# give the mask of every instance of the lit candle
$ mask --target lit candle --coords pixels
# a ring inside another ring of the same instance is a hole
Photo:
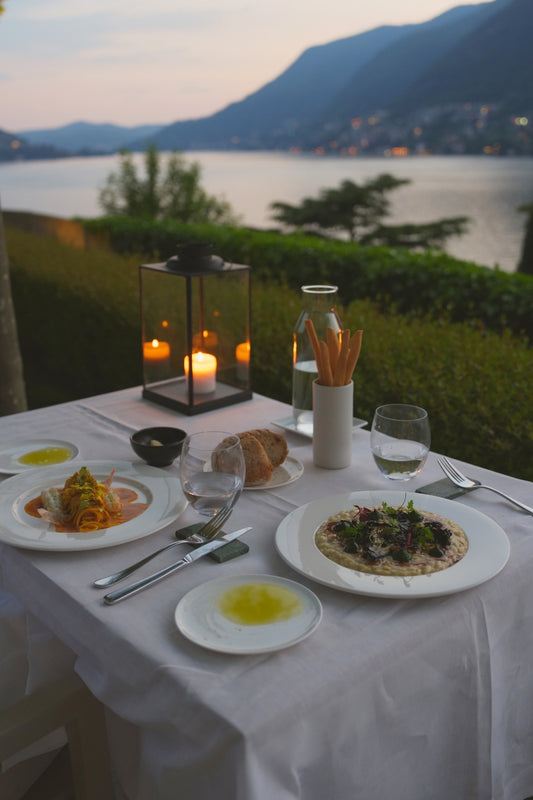
[[[202,350],[205,349],[207,350],[216,348],[218,345],[218,337],[216,333],[208,330],[204,330],[200,333],[196,334],[193,338],[193,346],[198,348]]]
[[[145,372],[145,378],[147,382],[151,382],[168,378],[170,374],[170,346],[168,342],[154,339],[152,341],[143,343],[143,356]]]
[[[235,353],[237,362],[237,377],[242,380],[246,380],[248,376],[251,346],[249,342],[244,342],[237,345]]]
[[[168,342],[157,340],[159,339],[154,339],[150,342],[145,342],[143,345],[143,356],[146,362],[161,364],[163,362],[169,363],[170,357],[170,347]]]
[[[194,392],[198,394],[205,394],[215,392],[217,360],[216,357],[207,353],[198,352],[192,354],[192,368]],[[189,372],[189,356],[187,355],[184,360],[184,368],[186,377],[188,378]]]

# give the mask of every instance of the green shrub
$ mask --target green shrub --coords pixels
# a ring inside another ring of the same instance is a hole
[[[432,427],[432,450],[533,481],[533,417],[531,413],[531,376],[533,372],[533,351],[526,341],[506,332],[499,334],[468,323],[457,323],[385,312],[369,300],[356,300],[338,309],[345,327],[365,329],[362,351],[355,375],[355,415],[371,421],[375,406],[385,402],[414,402],[428,409]],[[30,404],[32,408],[137,385],[141,382],[140,330],[137,266],[144,259],[98,251],[83,252],[51,239],[6,228],[12,275],[13,290]],[[254,275],[252,286],[252,383],[254,391],[287,402],[291,401],[292,369],[292,329],[301,309],[301,294],[282,280],[264,281]]]
[[[109,252],[92,251],[88,252],[64,245],[53,238],[37,236],[6,227],[6,236],[11,269],[12,288],[30,408],[70,399],[79,398],[137,384],[141,381],[140,354],[140,317],[138,295],[138,256],[119,257]]]
[[[533,276],[508,273],[457,260],[441,252],[415,253],[401,248],[363,247],[359,244],[327,240],[298,234],[286,235],[263,231],[207,225],[190,226],[168,221],[160,223],[122,218],[104,218],[84,221],[85,228],[92,233],[99,233],[118,252],[143,252],[146,258],[165,260],[176,251],[178,242],[211,241],[216,253],[228,261],[251,265],[255,278],[280,281],[295,289],[306,283],[328,282],[339,286],[339,295],[345,304],[357,299],[373,299],[382,309],[438,317],[443,313],[452,321],[475,320],[498,332],[508,329],[519,335],[526,334],[533,341]]]

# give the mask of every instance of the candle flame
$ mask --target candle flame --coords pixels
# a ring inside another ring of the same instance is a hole
[[[151,343],[153,348],[158,348],[159,346],[159,340],[154,338]]]

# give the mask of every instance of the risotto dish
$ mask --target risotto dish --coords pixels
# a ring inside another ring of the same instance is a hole
[[[447,569],[464,557],[468,549],[468,540],[462,528],[457,524],[431,512],[416,510],[411,499],[406,505],[391,507],[385,503],[381,506],[365,507],[355,506],[350,510],[342,510],[329,518],[316,530],[315,541],[318,549],[328,558],[340,565],[362,572],[388,576],[407,576],[427,574]]]

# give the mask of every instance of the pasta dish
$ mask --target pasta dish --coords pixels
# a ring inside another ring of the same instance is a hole
[[[133,503],[138,496],[133,490],[125,488],[112,488],[114,469],[103,482],[96,480],[87,467],[83,467],[66,480],[63,488],[51,488],[43,490],[39,497],[33,499],[24,508],[30,515],[40,517],[55,526],[56,531],[89,532],[101,530],[122,523],[139,515],[148,506],[144,503]]]

